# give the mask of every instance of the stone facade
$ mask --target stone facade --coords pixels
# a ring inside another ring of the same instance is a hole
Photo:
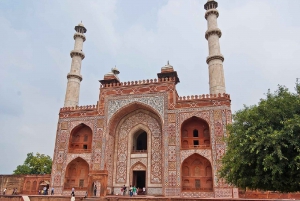
[[[201,95],[193,95],[185,97],[179,97],[175,86],[180,82],[177,73],[169,63],[162,68],[156,79],[122,82],[118,78],[119,72],[116,67],[101,80],[99,99],[96,105],[84,106],[71,105],[60,109],[53,163],[51,178],[51,186],[55,188],[55,192],[62,195],[68,195],[73,186],[76,190],[76,195],[84,195],[87,190],[89,195],[104,196],[108,194],[121,194],[121,188],[135,185],[141,189],[145,187],[148,195],[230,198],[234,197],[234,189],[218,178],[217,173],[220,167],[220,159],[225,152],[226,146],[222,139],[226,136],[226,125],[231,122],[230,96],[225,93],[225,87],[222,62],[219,45],[219,34],[216,20],[218,15],[216,1],[208,1],[205,5],[209,29],[206,34],[209,44],[209,56],[208,60],[210,75],[210,87],[214,93]],[[82,46],[83,39],[76,35],[75,49]],[[72,71],[73,67],[74,57],[72,57]]]

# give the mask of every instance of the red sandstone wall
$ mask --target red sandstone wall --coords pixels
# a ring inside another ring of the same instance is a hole
[[[267,192],[261,191],[249,191],[243,192],[245,191],[241,191],[239,192],[239,196],[240,198],[257,199],[300,199],[300,193],[283,193],[273,192],[265,191]]]

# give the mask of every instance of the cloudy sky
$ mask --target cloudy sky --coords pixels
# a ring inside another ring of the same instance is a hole
[[[178,73],[181,82],[177,86],[179,95],[196,95],[208,93],[208,69],[205,61],[208,54],[208,46],[203,34],[207,30],[203,6],[207,0],[76,0],[29,1],[3,0],[0,3],[0,45],[0,151],[1,155],[0,174],[11,174],[16,167],[24,162],[27,152],[38,152],[53,156],[59,109],[63,106],[67,80],[66,76],[70,69],[71,59],[69,55],[74,46],[74,28],[81,20],[87,29],[86,39],[83,50],[86,56],[83,62],[81,73],[83,77],[81,84],[80,105],[96,104],[99,92],[99,81],[115,64],[121,72],[119,76],[122,81],[128,81],[155,78],[168,59]],[[242,108],[243,104],[250,105],[256,104],[268,89],[275,90],[278,84],[285,85],[293,91],[297,77],[300,78],[300,68],[298,58],[300,54],[300,0],[219,0],[220,15],[218,22],[223,35],[220,40],[222,53],[225,57],[224,67],[227,93],[231,94],[233,112]]]

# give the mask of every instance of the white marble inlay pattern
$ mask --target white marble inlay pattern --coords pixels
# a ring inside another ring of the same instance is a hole
[[[139,102],[148,105],[153,108],[160,114],[162,119],[163,119],[164,109],[164,96],[151,96],[147,97],[132,97],[127,99],[123,99],[109,100],[108,103],[108,115],[107,120],[109,121],[113,114],[114,114],[121,108],[129,104],[135,102]]]

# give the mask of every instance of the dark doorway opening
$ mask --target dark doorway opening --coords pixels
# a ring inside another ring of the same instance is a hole
[[[143,189],[141,188],[146,187],[146,171],[133,171],[133,185],[140,189]]]

